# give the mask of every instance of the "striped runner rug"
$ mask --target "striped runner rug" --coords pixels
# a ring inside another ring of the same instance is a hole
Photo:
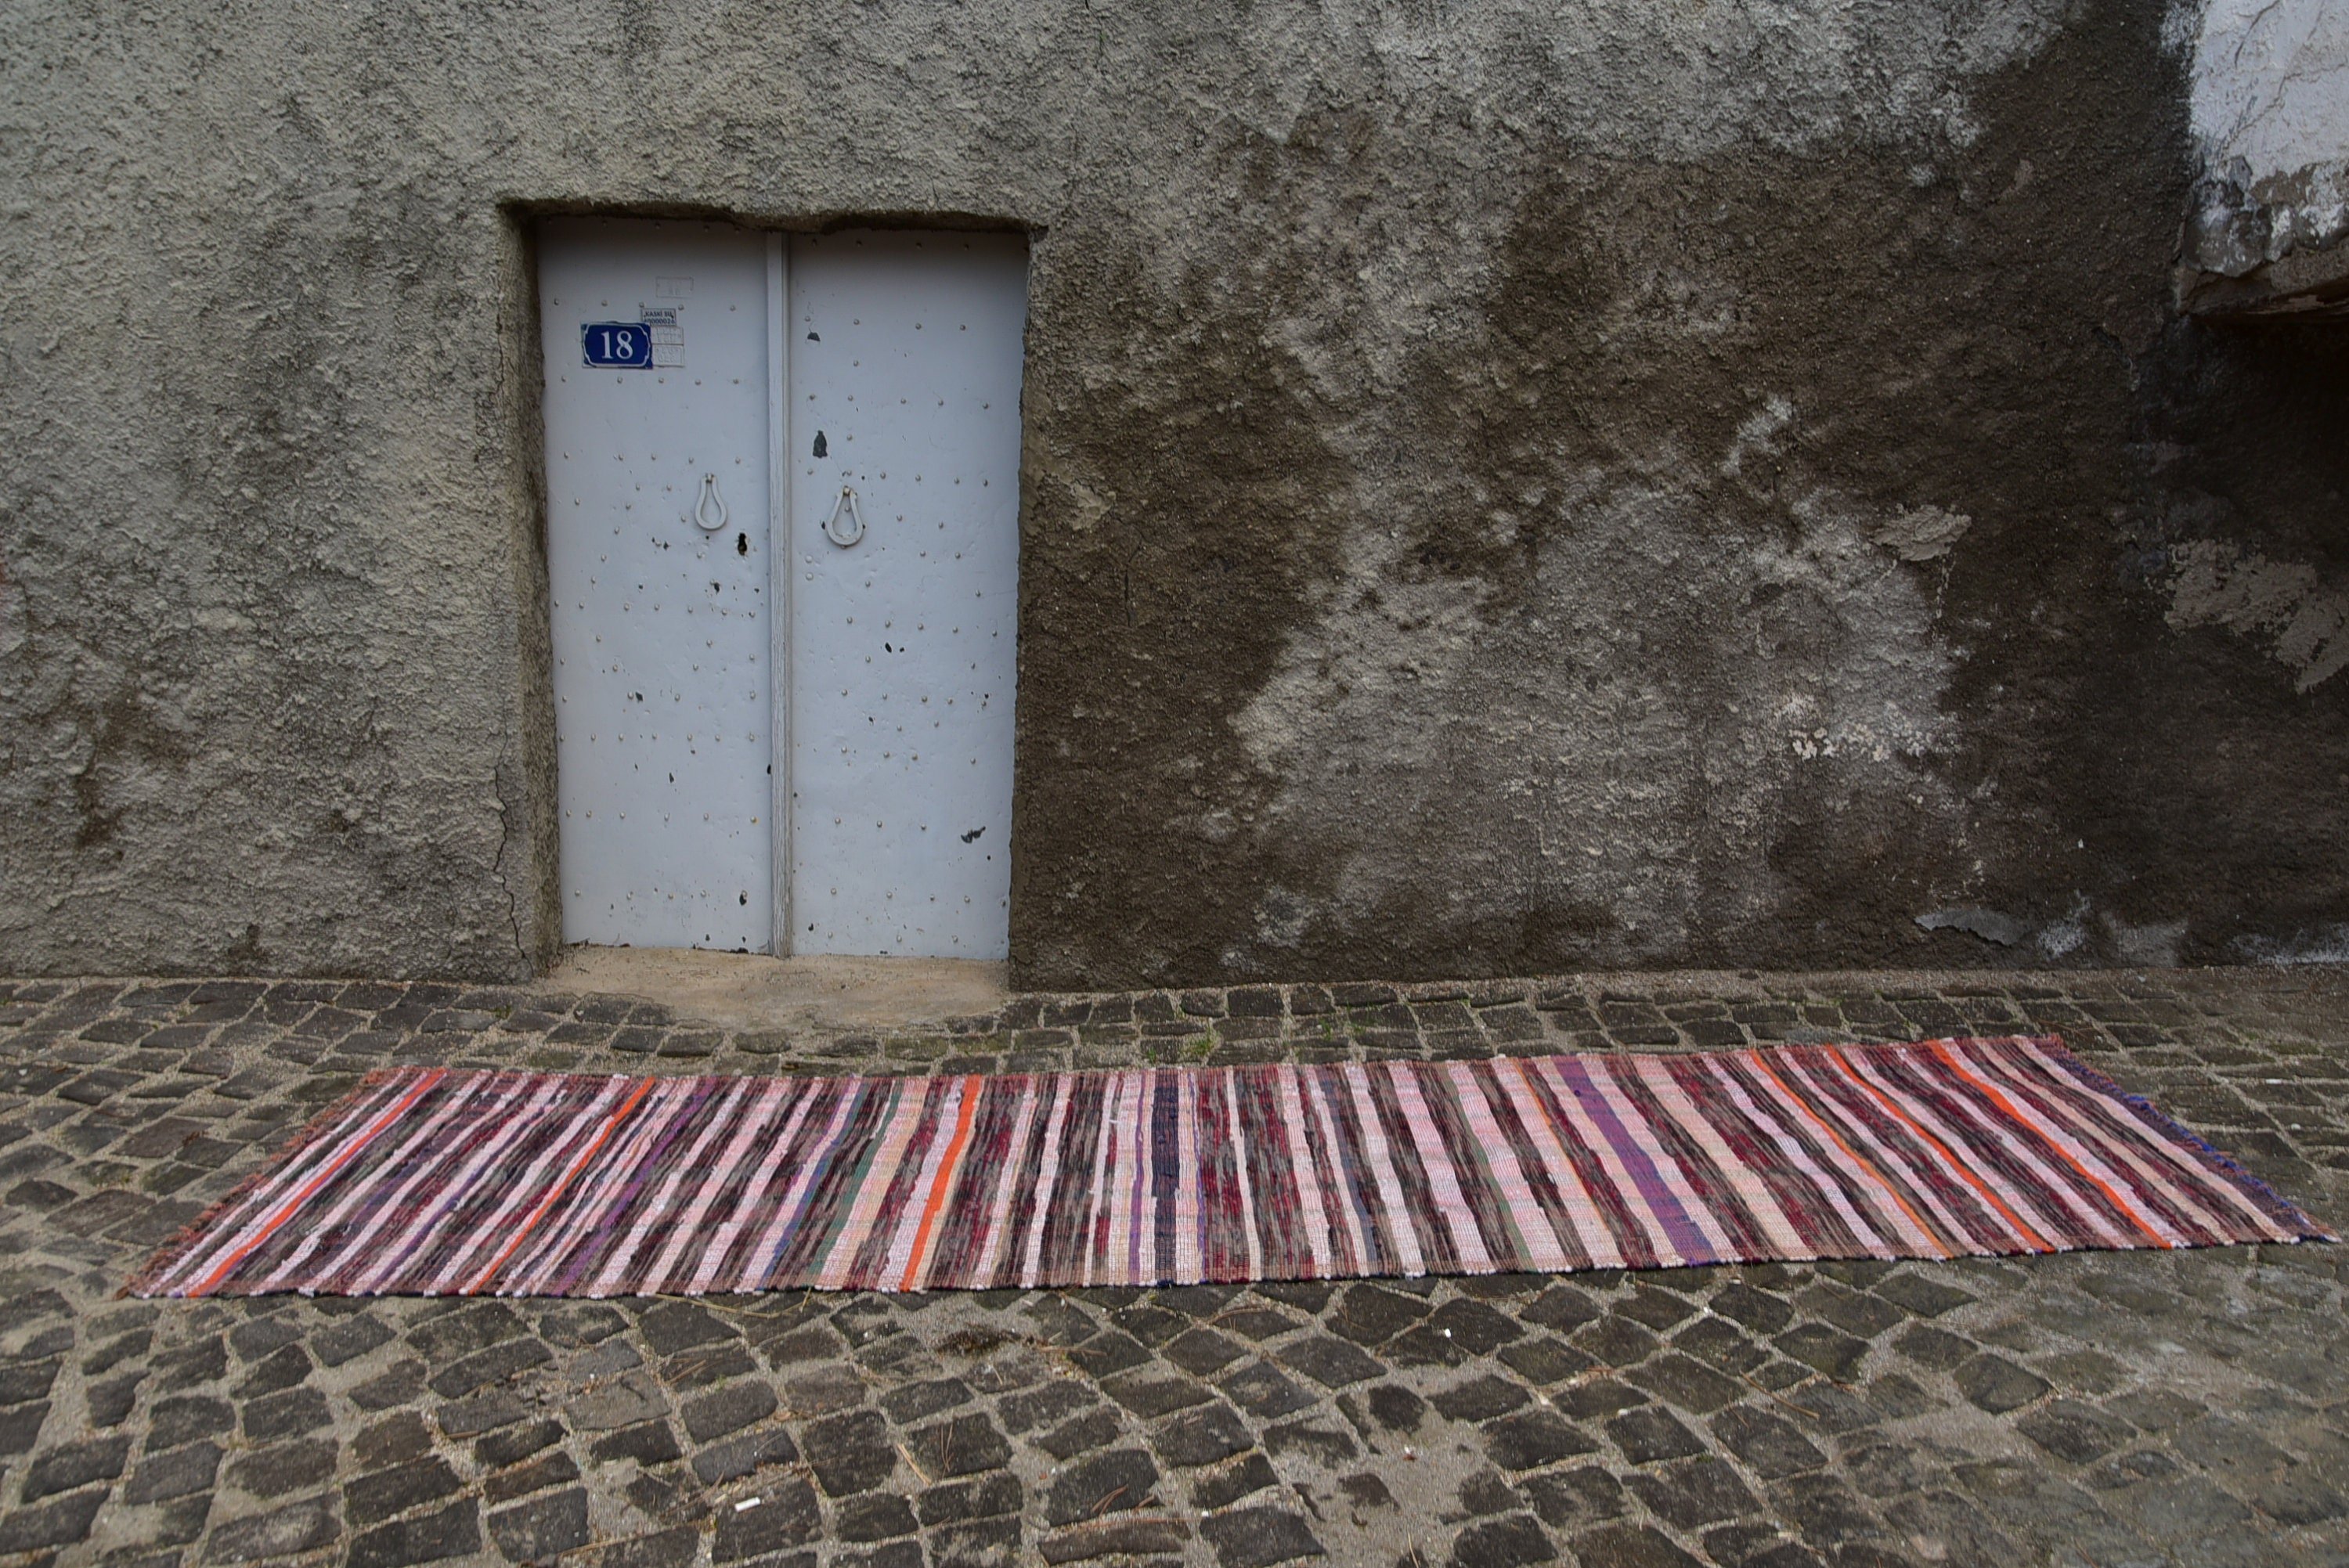
[[[370,1294],[602,1295],[756,1290],[1098,1285],[1701,1264],[1745,1260],[1929,1257],[2331,1239],[2300,1212],[2141,1099],[2126,1094],[2049,1037],[1671,1054],[1599,1053],[1487,1059],[940,1077],[614,1077],[430,1068],[382,1072],[313,1123],[293,1147],[163,1251],[130,1287],[145,1295]]]

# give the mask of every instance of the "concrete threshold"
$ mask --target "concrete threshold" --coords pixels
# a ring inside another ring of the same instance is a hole
[[[582,946],[567,948],[561,961],[530,987],[540,995],[616,995],[661,1004],[679,1017],[734,1030],[802,1027],[900,1029],[997,1010],[1009,999],[1005,964],[928,958],[814,955],[787,957],[676,949]]]

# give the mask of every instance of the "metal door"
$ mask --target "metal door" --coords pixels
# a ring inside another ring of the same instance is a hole
[[[1003,958],[1008,949],[1021,369],[1026,304],[1026,244],[1013,236],[870,231],[795,238],[790,253],[788,352],[792,624],[791,949],[801,952]]]
[[[1007,955],[1025,242],[1012,237],[863,231],[784,241],[706,222],[551,221],[540,231],[549,520],[564,940],[605,944],[999,959]],[[770,552],[770,517],[789,517],[789,552]]]
[[[548,522],[564,940],[765,952],[774,942],[770,534],[769,238],[717,222],[576,219],[549,222],[540,229]]]

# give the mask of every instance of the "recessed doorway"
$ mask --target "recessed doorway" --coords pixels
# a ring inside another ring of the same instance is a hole
[[[540,267],[564,934],[567,942],[771,952],[1002,959],[1008,953],[1025,242],[1013,235],[887,230],[786,237],[699,221],[562,219],[541,225]]]

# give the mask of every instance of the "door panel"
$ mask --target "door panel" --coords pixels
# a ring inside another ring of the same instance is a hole
[[[771,667],[765,237],[719,223],[582,219],[550,221],[539,229],[548,488],[547,547],[553,619],[564,940],[763,952],[773,943]]]
[[[791,248],[787,333],[791,482],[792,951],[1004,958],[1008,946],[1021,370],[1026,303],[1026,243],[1013,236],[866,231],[796,238]],[[845,546],[826,533],[851,534],[861,518],[863,535]]]

